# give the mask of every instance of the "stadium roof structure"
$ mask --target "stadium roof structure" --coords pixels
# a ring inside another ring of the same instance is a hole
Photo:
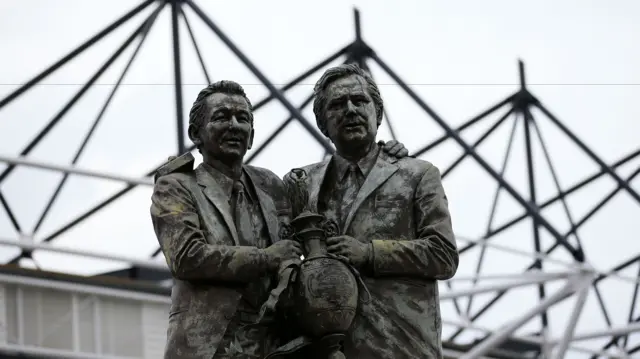
[[[200,7],[191,0],[146,0],[25,83],[17,86],[0,100],[0,113],[62,67],[67,66],[117,29],[147,14],[131,34],[60,109],[33,139],[16,155],[1,154],[0,161],[7,164],[0,173],[0,186],[21,168],[28,167],[62,173],[43,207],[28,202],[29,213],[41,213],[30,229],[13,209],[15,204],[5,186],[0,187],[0,202],[14,237],[0,239],[1,245],[20,249],[6,261],[7,265],[26,265],[30,261],[38,267],[38,253],[58,252],[67,262],[82,257],[124,263],[127,268],[111,271],[109,275],[157,282],[159,286],[166,286],[170,278],[159,250],[123,255],[56,246],[55,242],[87,219],[101,216],[105,208],[123,200],[138,187],[146,187],[148,196],[154,170],[167,159],[162,157],[139,178],[125,173],[98,171],[80,167],[81,157],[103,122],[109,119],[108,111],[159,16],[170,12],[173,55],[173,103],[156,103],[174,120],[176,155],[195,149],[186,142],[185,130],[186,100],[183,79],[185,38],[190,42],[203,74],[202,85],[214,81],[198,43],[192,22],[196,19],[215,35],[257,79],[267,94],[253,103],[257,118],[274,102],[286,110],[286,119],[273,127],[249,153],[246,162],[251,163],[260,157],[269,168],[269,152],[287,130],[295,127],[295,135],[310,137],[321,151],[304,159],[312,163],[333,152],[333,147],[319,132],[309,117],[307,107],[314,100],[311,92],[295,105],[291,93],[332,64],[343,62],[356,63],[376,77],[382,76],[393,81],[423,112],[411,121],[432,121],[444,134],[412,151],[412,155],[422,158],[445,145],[453,143],[461,152],[441,171],[447,191],[456,192],[446,181],[454,169],[476,164],[474,174],[482,174],[492,182],[483,182],[482,190],[487,192],[488,207],[483,235],[475,239],[458,236],[462,265],[471,266],[440,286],[445,346],[463,352],[460,357],[470,359],[490,355],[497,358],[553,357],[562,359],[567,351],[583,357],[615,356],[624,357],[640,351],[640,315],[637,311],[640,262],[640,253],[631,253],[612,268],[595,269],[590,261],[601,254],[585,251],[581,228],[616,196],[627,196],[640,205],[640,195],[630,183],[640,172],[639,168],[624,176],[620,169],[640,156],[640,149],[608,164],[568,128],[527,86],[524,63],[519,61],[519,88],[478,115],[457,126],[438,115],[362,37],[359,14],[355,9],[355,39],[283,86],[276,86],[252,59],[248,58]],[[131,53],[120,73],[68,165],[35,159],[33,155],[39,144],[51,135],[81,100],[126,52]],[[55,211],[55,203],[75,176],[93,177],[123,183],[123,187],[107,198],[47,233],[43,233],[43,224]],[[597,168],[592,174],[568,186],[563,186],[542,132],[542,123],[568,139]],[[590,207],[576,209],[570,199],[603,178],[609,178],[615,185]],[[519,133],[525,149],[521,160],[525,183],[516,185],[505,175]],[[482,153],[482,145],[498,135],[502,128],[506,137],[503,158],[496,163],[494,146],[488,155]],[[531,259],[523,273],[517,263],[492,256],[492,265],[501,269],[486,272],[487,259],[494,252]],[[547,167],[556,194],[544,196],[540,191],[540,167]],[[611,304],[629,306],[627,322],[614,322],[610,317]],[[414,126],[406,122],[393,121],[385,111],[383,128],[395,140],[398,126]],[[582,331],[580,324],[587,312],[589,316],[602,316],[604,325]],[[628,289],[629,299],[622,292],[600,289],[613,281]],[[551,321],[561,323],[560,336],[553,336],[548,329]],[[502,205],[509,207],[507,219],[498,221],[497,212]],[[392,113],[395,103],[386,101],[386,109]],[[113,236],[123,236],[123,230],[113,228]],[[118,138],[111,138],[111,145],[119,147]],[[567,225],[558,225],[558,217],[565,218]],[[511,204],[502,204],[501,197],[511,199]],[[454,218],[455,223],[464,222],[466,218]],[[0,120],[9,121],[8,116],[1,116]],[[492,313],[490,321],[481,321]]]

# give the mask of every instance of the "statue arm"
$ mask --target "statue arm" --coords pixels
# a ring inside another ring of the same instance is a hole
[[[453,277],[457,270],[459,257],[453,232],[447,199],[442,185],[440,173],[436,166],[431,165],[423,175],[416,190],[414,198],[414,213],[417,229],[417,239],[411,240],[373,240],[370,262],[374,275],[405,275],[421,277],[433,280],[444,280]]]
[[[152,197],[151,214],[154,230],[171,272],[175,278],[183,280],[213,280],[237,282],[247,282],[263,275],[268,269],[267,259],[264,252],[255,247],[223,245],[212,245],[207,242],[201,227],[195,200],[181,182],[176,178],[170,175],[161,177],[157,180]]]

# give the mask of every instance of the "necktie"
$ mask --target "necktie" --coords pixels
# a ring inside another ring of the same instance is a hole
[[[240,245],[246,246],[251,245],[256,245],[253,230],[253,226],[252,224],[246,196],[245,189],[242,183],[239,181],[234,184],[232,195],[234,215],[234,219],[239,239]]]
[[[359,170],[356,164],[350,164],[344,179],[342,185],[344,192],[340,207],[341,207],[341,224],[343,227],[347,217],[359,190],[361,185],[360,182]]]

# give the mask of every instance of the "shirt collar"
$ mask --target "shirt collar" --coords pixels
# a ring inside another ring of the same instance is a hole
[[[356,166],[356,168],[360,170],[361,174],[365,177],[369,174],[370,171],[373,167],[377,159],[379,153],[380,147],[378,144],[374,144],[366,155],[360,159],[355,163],[348,160],[338,154],[334,154],[333,159],[335,164],[336,174],[338,175],[338,179],[342,180],[352,166]]]
[[[230,199],[232,194],[234,183],[237,181],[231,177],[226,168],[216,163],[209,164],[204,162],[202,164],[205,169],[209,173],[216,179],[217,183],[225,194],[227,194]],[[247,176],[243,167],[240,180],[245,189],[245,195],[250,197],[252,200],[252,195],[249,189],[248,181]]]

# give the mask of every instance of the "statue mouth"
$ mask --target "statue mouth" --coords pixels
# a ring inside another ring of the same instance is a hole
[[[342,124],[342,128],[346,130],[352,130],[364,127],[365,123],[363,119],[358,116],[353,116],[353,117],[346,119],[344,123]]]
[[[240,137],[228,137],[223,140],[224,142],[225,143],[233,145],[240,145],[245,141]]]
[[[364,124],[358,122],[354,122],[352,123],[344,124],[343,129],[347,131],[351,131],[358,130],[364,127]]]

